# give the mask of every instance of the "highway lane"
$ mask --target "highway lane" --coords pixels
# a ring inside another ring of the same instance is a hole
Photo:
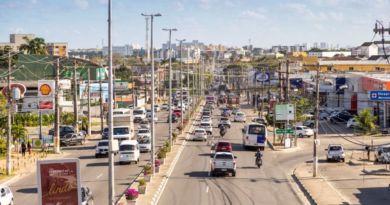
[[[91,190],[94,196],[95,204],[108,204],[108,158],[100,158],[96,159],[94,156],[95,152],[95,147],[99,139],[90,139],[82,146],[65,147],[61,149],[68,154],[66,158],[79,158],[80,160],[82,185],[88,186]],[[27,201],[30,205],[38,204],[36,184],[36,177],[35,166],[32,173],[27,174],[10,184],[10,188],[14,194],[14,200],[15,204],[26,204]],[[117,196],[120,196],[134,178],[140,171],[143,165],[149,161],[150,157],[150,153],[142,153],[139,165],[134,164],[128,165],[120,165],[115,162],[115,191]],[[157,113],[158,121],[156,124],[156,146],[161,146],[164,140],[168,138],[168,124],[166,121],[168,115],[168,111],[162,111]],[[116,157],[116,162],[118,161],[118,157]],[[135,124],[135,128],[137,128],[137,124]]]
[[[248,151],[243,149],[241,145],[241,129],[244,123],[232,123],[232,127],[225,136],[223,140],[231,142],[233,146],[233,151],[237,157],[237,173],[236,177],[224,176],[226,177],[210,177],[210,146],[207,146],[205,142],[189,142],[184,149],[161,197],[158,204],[164,205],[177,204],[287,204],[302,204],[293,190],[287,170],[277,162],[277,155],[267,148],[264,153],[264,164],[259,170],[255,165],[254,150]],[[213,123],[216,125],[218,116],[220,112],[215,110]],[[218,135],[218,129],[214,129],[214,135]]]

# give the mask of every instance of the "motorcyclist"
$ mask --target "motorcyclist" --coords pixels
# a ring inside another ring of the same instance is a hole
[[[221,125],[220,128],[220,135],[223,137],[226,133],[226,129],[225,125]]]
[[[257,165],[257,161],[260,160],[261,160],[261,159],[263,155],[262,156],[261,150],[259,147],[257,151],[255,154],[256,159],[256,163]]]

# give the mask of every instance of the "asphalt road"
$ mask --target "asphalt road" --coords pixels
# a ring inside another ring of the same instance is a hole
[[[62,147],[62,151],[69,153],[68,158],[79,158],[80,160],[82,185],[87,186],[90,188],[93,194],[95,204],[108,204],[108,158],[95,158],[95,147],[99,139],[94,140],[89,140],[82,146]],[[9,185],[14,195],[14,204],[29,204],[31,205],[38,204],[36,176],[36,170],[18,179]],[[119,197],[142,168],[150,159],[150,153],[142,153],[139,165],[134,164],[128,165],[120,165],[115,162],[115,192],[118,198]],[[158,121],[156,124],[156,145],[161,146],[164,140],[168,138],[168,124],[166,121],[168,115],[168,111],[162,111],[157,113]],[[135,124],[135,129],[137,128],[137,124]],[[116,156],[116,162],[119,160]]]
[[[294,187],[288,174],[290,170],[291,166],[295,165],[297,161],[302,161],[308,158],[307,153],[299,157],[287,155],[280,157],[276,153],[269,150],[268,148],[264,151],[263,166],[259,169],[255,166],[254,159],[255,150],[249,151],[243,150],[241,143],[241,129],[245,123],[232,123],[232,127],[225,136],[223,140],[231,142],[233,146],[233,151],[237,157],[237,173],[236,177],[227,176],[211,177],[209,173],[210,169],[210,147],[204,142],[188,142],[180,157],[172,174],[163,192],[158,204],[164,205],[185,204],[289,204],[302,204],[294,191]],[[220,112],[215,110],[213,122],[216,126]],[[218,134],[218,129],[214,128],[214,135]],[[289,162],[291,159],[294,163],[281,163],[282,161]]]

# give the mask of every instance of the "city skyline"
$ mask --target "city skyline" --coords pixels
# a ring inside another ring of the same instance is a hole
[[[132,1],[117,1],[113,0],[113,45],[120,45],[137,43],[144,47],[145,31],[145,20],[140,13],[159,12],[164,16],[155,19],[155,44],[157,49],[167,41],[167,34],[160,30],[165,27],[176,27],[179,31],[173,35],[177,38],[195,39],[208,44],[220,44],[228,46],[242,46],[250,43],[256,47],[269,48],[274,45],[291,45],[307,43],[311,45],[317,42],[324,42],[342,47],[349,46],[357,46],[366,41],[371,41],[374,34],[372,30],[376,19],[383,20],[385,25],[390,16],[384,9],[390,6],[390,0],[345,0],[321,0],[293,1],[287,0],[275,2],[268,0],[261,1],[249,0],[236,1],[208,0],[146,1],[142,2]],[[0,30],[0,42],[8,42],[10,33],[33,33],[49,42],[68,42],[71,49],[100,47],[107,44],[107,0],[76,0],[54,3],[48,0],[20,0],[16,1],[4,0],[0,5],[3,11],[0,15],[0,26],[4,29]]]

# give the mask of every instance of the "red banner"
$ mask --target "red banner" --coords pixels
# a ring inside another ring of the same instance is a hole
[[[77,205],[82,204],[80,200],[81,196],[79,192],[80,190],[80,182],[78,159],[64,159],[62,160],[56,160],[38,161],[38,181],[39,185],[38,188],[40,204],[43,205]]]

